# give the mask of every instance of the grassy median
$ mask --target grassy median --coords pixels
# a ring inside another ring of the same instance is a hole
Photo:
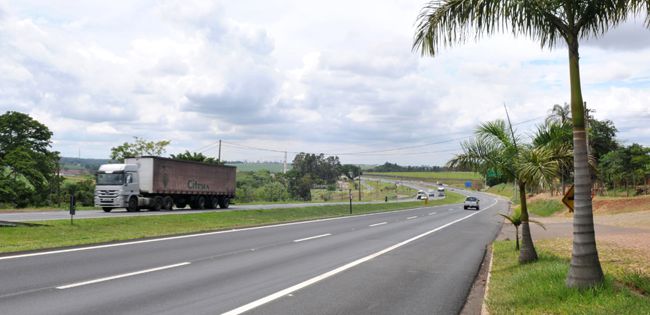
[[[221,211],[191,214],[126,217],[76,220],[72,226],[69,220],[61,220],[34,222],[43,225],[37,226],[4,227],[0,228],[0,253],[100,243],[161,236],[235,228],[314,219],[344,216],[349,215],[349,209],[347,205],[329,205],[298,208],[255,210]],[[425,205],[421,200],[414,202],[353,205],[353,214],[358,214],[389,211],[421,207]],[[450,191],[445,199],[428,202],[428,206],[432,206],[462,202],[464,196]]]
[[[587,290],[568,289],[565,285],[571,255],[564,250],[558,251],[554,248],[556,244],[540,242],[537,247],[539,255],[539,261],[523,265],[517,263],[518,252],[514,250],[514,241],[498,241],[493,244],[493,264],[487,299],[488,310],[492,314],[650,314],[650,301],[649,292],[642,288],[647,285],[649,279],[647,275],[634,272],[611,272],[607,263],[603,264],[606,272],[606,282],[598,288]]]

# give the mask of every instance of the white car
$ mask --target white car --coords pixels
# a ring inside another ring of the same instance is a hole
[[[465,210],[469,208],[474,208],[477,210],[481,209],[480,208],[479,204],[480,200],[475,197],[471,197],[471,196],[466,198],[464,204],[464,208]]]

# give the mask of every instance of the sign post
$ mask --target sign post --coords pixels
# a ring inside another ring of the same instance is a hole
[[[73,225],[73,217],[76,213],[76,202],[74,194],[71,194],[70,199],[69,211],[70,215],[71,225]]]
[[[352,212],[352,193],[350,188],[349,190],[349,213],[351,216]]]
[[[574,185],[572,185],[567,191],[562,199],[562,202],[569,208],[569,212],[573,213],[574,211]]]

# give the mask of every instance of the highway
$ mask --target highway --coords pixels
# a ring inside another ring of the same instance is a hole
[[[480,197],[483,208],[479,211],[464,210],[460,204],[277,225],[51,251],[0,256],[0,303],[3,314],[241,314],[454,314],[460,310],[480,264],[486,245],[492,241],[502,221],[495,214],[507,210],[507,202],[485,195],[469,193]]]
[[[77,210],[74,219],[89,219],[156,215],[171,215],[220,211],[222,209],[193,210],[188,208],[184,209],[180,209],[155,211],[128,212],[123,209],[115,209],[111,212],[107,213],[101,210]],[[55,220],[65,220],[70,218],[69,211],[65,210],[48,210],[44,211],[22,212],[0,212],[0,222],[25,222]],[[228,210],[250,210],[305,207],[331,205],[347,205],[347,202],[326,202],[319,203],[315,202],[305,203],[273,204],[245,205],[231,205]],[[399,184],[419,190],[428,190],[422,184],[415,182],[409,182],[403,181]],[[353,204],[363,204],[384,203],[384,201],[360,202],[355,200]],[[394,200],[388,202],[405,202],[414,201],[414,198]],[[373,182],[379,179],[372,179]],[[381,181],[392,182],[388,180]]]

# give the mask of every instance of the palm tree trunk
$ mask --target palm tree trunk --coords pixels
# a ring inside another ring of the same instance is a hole
[[[526,199],[526,191],[525,182],[519,180],[519,191],[521,207],[521,217],[522,237],[521,252],[520,250],[519,263],[526,263],[531,262],[537,260],[538,257],[535,249],[530,231],[529,220]]]
[[[519,227],[515,225],[516,233],[516,250],[518,251],[520,250],[519,235]]]
[[[593,219],[592,203],[590,194],[591,186],[591,177],[588,162],[583,99],[582,100],[579,67],[579,59],[577,33],[567,39],[569,50],[570,79],[571,91],[571,102],[573,125],[574,165],[574,198],[573,241],[572,258],[566,282],[568,287],[586,288],[594,286],[602,282],[604,278],[597,251]]]

